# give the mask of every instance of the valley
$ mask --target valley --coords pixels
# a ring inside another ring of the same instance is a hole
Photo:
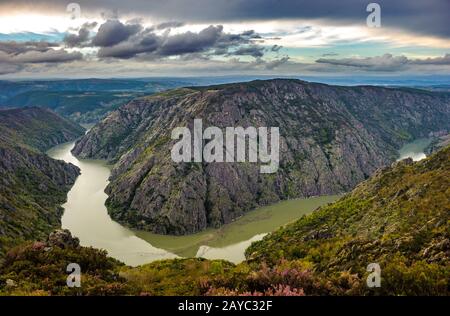
[[[25,108],[21,109],[0,110],[0,260],[1,262],[7,250],[25,241],[40,238],[44,238],[54,229],[60,226],[60,222],[63,211],[60,205],[66,200],[66,195],[75,181],[80,171],[77,167],[72,164],[54,160],[45,155],[44,151],[58,144],[76,139],[84,133],[84,129],[46,109],[36,108]]]
[[[80,168],[81,174],[68,194],[67,202],[62,205],[64,212],[61,220],[63,228],[69,229],[73,235],[80,238],[81,245],[107,250],[109,255],[131,266],[135,266],[158,260],[179,257],[204,257],[212,259],[223,259],[236,263],[245,260],[244,252],[251,242],[261,239],[265,234],[306,214],[310,213],[316,208],[336,200],[338,196],[325,196],[313,198],[285,201],[250,212],[237,220],[219,229],[210,229],[200,233],[184,236],[173,236],[153,234],[148,232],[133,230],[112,220],[108,213],[104,204],[107,196],[104,192],[110,173],[110,166],[100,160],[78,159],[73,156],[70,151],[75,146],[72,142],[56,146],[47,152],[50,157],[70,163]]]
[[[74,164],[81,169],[81,173],[68,195],[68,201],[63,205],[62,228],[68,229],[79,238],[82,246],[91,246],[95,248],[107,250],[110,256],[132,266],[144,264],[157,260],[181,257],[201,257],[211,259],[223,259],[237,264],[245,260],[244,253],[251,243],[262,239],[266,234],[307,214],[319,207],[335,201],[339,196],[324,196],[290,200],[281,202],[251,211],[234,221],[218,229],[208,229],[202,232],[183,236],[160,235],[149,232],[131,229],[116,222],[111,219],[104,204],[107,195],[103,192],[108,182],[111,166],[102,160],[82,159],[75,158],[70,151],[74,145],[74,141],[53,147],[47,153],[50,157]],[[425,156],[423,152],[431,140],[425,139],[420,139],[404,145],[399,151],[399,156],[403,159],[409,157],[413,158]]]
[[[113,220],[135,229],[170,235],[188,235],[227,224],[256,208],[291,199],[341,194],[350,190],[378,169],[398,159],[397,150],[403,145],[416,139],[427,138],[431,133],[448,131],[450,127],[449,94],[409,89],[394,89],[366,86],[347,87],[310,83],[298,80],[276,79],[270,80],[177,89],[135,99],[109,115],[77,142],[72,152],[77,158],[106,159],[114,166],[106,190],[108,197],[105,203]],[[180,127],[193,128],[195,119],[202,119],[204,128],[214,126],[224,130],[229,126],[280,127],[280,159],[278,172],[274,174],[259,174],[261,163],[219,163],[197,162],[175,163],[170,154],[175,142],[170,136],[173,129]]]
[[[213,196],[218,211],[233,210],[233,203],[249,203],[240,212],[232,211],[225,221],[193,231],[156,229],[148,229],[145,218],[136,226],[135,210],[127,208],[127,221],[121,220],[110,202],[116,199],[115,182],[125,181],[129,189],[128,178],[138,179],[141,185],[157,174],[160,180],[151,184],[160,191],[166,184],[163,171],[175,167],[163,158],[170,155],[170,144],[164,133],[170,130],[155,117],[153,111],[166,110],[173,106],[178,114],[200,103],[209,120],[215,115],[207,101],[219,91],[232,99],[246,100],[239,91],[250,89],[251,98],[260,89],[283,89],[278,82],[255,82],[244,84],[181,89],[139,98],[113,112],[96,125],[83,125],[88,131],[48,110],[35,107],[0,111],[2,135],[0,149],[5,151],[0,166],[7,175],[1,186],[2,219],[0,257],[4,263],[0,270],[0,294],[2,290],[2,275],[11,276],[26,288],[45,289],[40,279],[22,280],[31,267],[18,276],[14,262],[52,264],[54,259],[64,261],[67,255],[94,262],[103,262],[101,268],[92,267],[92,282],[85,293],[143,293],[189,295],[234,295],[241,292],[255,291],[271,295],[276,287],[254,287],[252,279],[260,274],[279,279],[280,269],[292,269],[293,278],[301,269],[315,285],[311,288],[295,288],[297,280],[289,286],[293,294],[367,293],[361,288],[362,266],[353,262],[346,246],[340,250],[339,246],[349,239],[327,241],[333,235],[328,225],[307,229],[305,234],[302,224],[326,214],[325,221],[334,216],[328,210],[339,210],[341,214],[335,228],[342,233],[363,236],[374,226],[381,233],[412,224],[402,222],[395,205],[403,205],[395,194],[403,194],[406,189],[397,190],[394,186],[412,185],[417,177],[422,188],[408,193],[411,200],[423,195],[437,193],[433,208],[439,214],[447,207],[435,180],[445,184],[447,148],[442,149],[444,142],[433,135],[446,135],[449,113],[447,95],[411,95],[396,91],[405,108],[388,114],[403,118],[402,129],[397,128],[394,120],[380,123],[378,110],[358,117],[359,104],[346,105],[338,111],[346,111],[356,128],[341,120],[338,129],[318,130],[315,120],[302,127],[295,125],[295,120],[283,116],[284,108],[272,117],[238,106],[236,112],[243,126],[247,126],[246,115],[259,115],[281,126],[281,175],[259,175],[257,163],[254,168],[246,163],[231,163],[231,170],[208,162],[189,166],[183,165],[171,175],[183,184],[181,192],[191,194],[200,188],[188,177],[201,175],[207,178],[205,207],[210,209]],[[437,271],[428,282],[437,282],[431,291],[442,291],[442,276],[446,273],[444,261],[447,237],[438,221],[438,231],[411,237],[411,231],[405,228],[406,248],[384,244],[380,251],[399,251],[395,260],[410,269],[420,269],[429,275],[429,268]],[[330,89],[325,87],[287,81],[293,90],[311,95],[301,89]],[[219,204],[233,192],[233,184],[248,191],[229,200],[232,204]],[[391,194],[387,210],[380,209],[381,202],[366,204],[384,194]],[[435,218],[434,213],[424,213],[419,198],[420,218],[407,215],[420,225],[423,216]],[[225,183],[230,171],[238,173],[239,182]],[[424,262],[416,252],[426,253],[425,245],[433,255]],[[318,122],[337,122],[331,117],[315,116]],[[149,190],[135,206],[145,206]],[[179,213],[188,223],[196,220],[189,214]],[[162,209],[170,217],[181,209]],[[197,210],[181,199],[185,211]],[[259,190],[258,199],[251,200],[254,186]],[[53,232],[53,237],[45,238],[57,226],[67,230]],[[329,99],[318,102],[329,111]],[[331,252],[340,262],[327,261]],[[401,254],[408,252],[412,261],[405,261]],[[306,169],[296,162],[296,158],[313,169]],[[355,274],[347,275],[340,270],[350,268]],[[425,152],[439,150],[429,158],[425,158]],[[348,232],[341,224],[340,220],[351,225]],[[367,217],[359,212],[370,206]],[[381,261],[393,268],[390,261],[382,257]],[[54,294],[66,289],[53,287]],[[194,183],[194,191],[183,191]],[[384,187],[394,193],[376,191]],[[262,101],[256,101],[263,109],[268,110]],[[431,101],[439,103],[433,108],[428,107]],[[292,227],[300,227],[300,232],[292,232]],[[330,270],[337,267],[341,272],[336,274]],[[100,276],[102,286],[94,285]],[[408,293],[420,293],[408,287]],[[425,112],[428,118],[417,119]],[[309,116],[313,108],[308,107],[306,111]],[[317,239],[321,243],[304,242]],[[334,286],[325,285],[320,282],[330,282]],[[162,210],[154,205],[153,212]],[[390,278],[391,285],[399,281]],[[298,159],[299,150],[305,155]],[[180,279],[187,283],[180,287]],[[365,131],[359,121],[364,121]],[[179,101],[185,108],[178,108]],[[30,221],[36,225],[24,225]]]

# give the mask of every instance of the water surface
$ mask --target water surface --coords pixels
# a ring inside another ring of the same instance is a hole
[[[319,206],[333,202],[339,196],[325,196],[285,201],[252,211],[219,229],[210,229],[196,234],[184,236],[175,236],[159,235],[142,231],[135,231],[121,225],[111,219],[104,204],[107,196],[104,192],[110,173],[110,167],[104,161],[79,159],[73,156],[70,151],[74,147],[74,142],[59,145],[48,151],[48,155],[56,159],[60,159],[78,166],[81,170],[81,174],[68,194],[68,200],[63,206],[65,210],[62,219],[62,227],[70,230],[72,234],[80,239],[81,245],[94,247],[107,250],[109,255],[129,265],[134,266],[158,260],[179,257],[203,257],[211,259],[224,259],[237,263],[243,261],[245,249],[254,241],[262,239],[265,234],[304,215],[309,213]]]
[[[420,138],[406,144],[400,148],[399,152],[399,156],[398,160],[401,160],[407,158],[412,158],[414,162],[415,161],[419,161],[425,158],[426,158],[426,156],[424,152],[427,147],[429,146],[432,141],[432,138]]]

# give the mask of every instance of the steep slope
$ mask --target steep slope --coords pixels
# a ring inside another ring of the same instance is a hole
[[[261,241],[255,243],[247,249],[248,262],[263,262],[273,265],[282,260],[294,260],[314,269],[316,273],[329,277],[334,274],[347,271],[363,279],[368,263],[378,263],[381,268],[382,284],[381,293],[392,294],[430,294],[440,288],[443,292],[434,294],[448,294],[448,284],[450,272],[450,148],[447,147],[426,159],[415,163],[408,159],[396,163],[391,167],[378,170],[370,179],[360,184],[350,193],[338,201],[326,207],[320,208],[311,214],[267,236]]]
[[[24,107],[34,105],[51,109],[61,115],[69,118],[77,122],[88,123],[97,122],[109,112],[128,102],[134,98],[144,94],[143,93],[100,91],[46,91],[28,91],[15,96],[7,100],[5,105],[9,107]]]
[[[79,173],[78,167],[64,162],[52,159],[40,151],[47,149],[57,144],[75,139],[83,134],[83,129],[79,126],[58,116],[54,113],[48,110],[36,108],[0,110],[0,259],[4,254],[6,249],[25,240],[41,238],[46,236],[51,230],[60,225],[60,218],[62,214],[62,209],[59,205],[65,201],[66,195]]]
[[[50,110],[37,107],[26,107],[24,108],[0,110],[0,136],[3,141],[10,143],[17,143],[37,149],[40,151],[44,151],[58,144],[75,139],[84,134],[84,129],[79,125],[61,117]]]
[[[309,83],[297,80],[280,79],[195,88],[180,89],[137,99],[113,112],[78,142],[72,153],[83,158],[101,158],[116,162],[107,191],[109,195],[107,206],[114,219],[138,228],[169,234],[181,234],[192,233],[212,226],[216,227],[229,222],[252,208],[284,199],[317,195],[342,193],[351,189],[379,168],[395,160],[397,148],[408,140],[425,136],[432,132],[450,130],[450,96],[417,90],[390,89],[366,86],[356,87],[343,87]],[[241,163],[173,163],[169,152],[175,142],[170,139],[172,128],[187,126],[192,130],[194,118],[202,118],[203,126],[232,127],[263,126],[280,128],[280,168],[276,174],[263,174],[259,173],[259,164]]]
[[[313,295],[450,295],[450,233],[449,229],[450,217],[449,185],[450,179],[450,146],[422,161],[414,163],[409,159],[396,163],[391,167],[378,170],[372,177],[359,185],[340,200],[272,233],[261,241],[253,244],[247,251],[247,260],[239,265],[220,260],[208,260],[200,258],[163,260],[137,267],[125,267],[102,252],[91,248],[79,247],[78,240],[71,238],[67,231],[58,231],[51,234],[46,242],[36,242],[23,245],[8,254],[4,264],[0,266],[0,294],[53,295],[75,294],[90,295]],[[83,287],[76,289],[71,289],[63,285],[66,277],[65,268],[67,264],[75,261],[83,264]],[[370,288],[365,284],[370,272],[365,270],[369,263],[379,263],[381,270],[381,287]]]

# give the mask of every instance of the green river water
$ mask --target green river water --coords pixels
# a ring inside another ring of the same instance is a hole
[[[141,265],[156,260],[180,257],[203,257],[211,259],[224,259],[237,263],[243,261],[245,249],[254,241],[260,240],[268,233],[279,227],[295,220],[322,205],[330,203],[336,200],[338,196],[324,196],[286,201],[254,210],[219,229],[210,229],[196,234],[185,236],[175,236],[159,235],[142,231],[136,231],[123,226],[110,218],[104,205],[107,196],[104,192],[110,173],[110,167],[104,161],[92,160],[83,160],[75,158],[70,151],[74,147],[74,142],[59,145],[48,151],[48,156],[76,164],[81,170],[81,174],[68,194],[68,200],[63,206],[65,210],[62,219],[62,227],[70,230],[74,236],[78,237],[83,246],[89,246],[107,250],[109,255],[131,266]],[[400,157],[412,156],[416,160],[423,157],[423,149],[428,144],[428,140],[419,140],[404,146],[399,152]]]

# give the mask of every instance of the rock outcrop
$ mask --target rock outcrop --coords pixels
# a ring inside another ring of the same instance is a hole
[[[280,79],[195,88],[184,88],[137,99],[113,112],[76,143],[73,153],[79,157],[107,159],[115,164],[106,192],[109,196],[107,206],[112,218],[135,228],[166,234],[188,234],[227,223],[256,207],[285,199],[346,192],[353,188],[379,168],[388,165],[396,159],[398,148],[408,140],[426,136],[431,132],[450,129],[450,96],[415,90],[391,89],[369,86],[343,87]],[[175,142],[170,136],[175,127],[192,127],[195,118],[203,119],[203,127],[216,126],[223,130],[227,127],[280,127],[280,168],[276,174],[263,174],[259,172],[259,163],[173,163],[170,152]]]
[[[70,231],[66,229],[58,229],[49,234],[48,238],[47,243],[49,247],[58,247],[63,249],[68,248],[75,248],[79,247],[80,243],[79,239],[76,237],[72,237],[72,235]]]

